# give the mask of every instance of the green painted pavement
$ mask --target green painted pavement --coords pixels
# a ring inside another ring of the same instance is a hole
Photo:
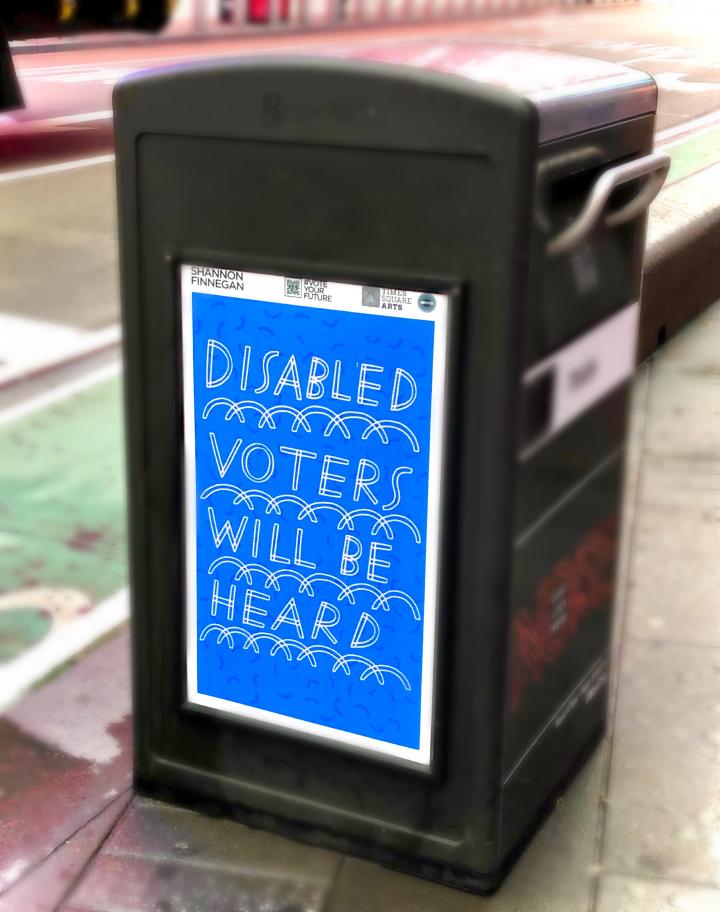
[[[30,606],[24,607],[16,608],[0,613],[0,663],[8,661],[15,657],[24,649],[34,644],[48,633],[52,625],[52,619],[46,614],[40,614]]]
[[[11,659],[40,639],[53,624],[66,623],[124,586],[127,578],[125,514],[124,453],[120,383],[117,377],[0,428],[0,661]]]
[[[671,156],[672,162],[666,184],[670,184],[683,179],[705,168],[720,162],[720,126],[719,126],[670,147],[668,151]]]

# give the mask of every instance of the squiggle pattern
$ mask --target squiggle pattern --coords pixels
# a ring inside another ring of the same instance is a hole
[[[346,439],[351,439],[351,433],[347,423],[350,419],[364,421],[367,425],[362,434],[361,440],[366,440],[371,434],[376,433],[384,445],[390,444],[387,430],[393,429],[404,435],[410,442],[413,452],[420,453],[420,443],[414,432],[404,422],[388,419],[378,420],[363,412],[348,410],[339,413],[320,405],[311,405],[301,410],[289,405],[276,405],[268,408],[253,400],[235,401],[227,397],[217,397],[207,402],[203,410],[202,418],[206,419],[217,406],[226,407],[225,420],[229,421],[236,416],[241,423],[245,423],[244,411],[248,410],[257,412],[261,416],[258,425],[259,429],[267,426],[276,431],[275,415],[288,414],[295,416],[290,429],[296,433],[301,427],[309,433],[313,430],[307,418],[316,415],[323,415],[329,419],[323,432],[325,438],[330,436],[337,427]]]
[[[363,582],[348,584],[328,573],[319,572],[304,576],[299,572],[289,568],[283,568],[273,571],[260,564],[244,562],[235,556],[222,556],[215,559],[208,568],[208,575],[214,574],[218,567],[229,564],[237,568],[235,580],[245,579],[252,585],[254,572],[265,577],[265,589],[271,588],[280,591],[279,580],[286,577],[294,578],[300,583],[299,592],[315,596],[313,584],[323,582],[336,586],[339,592],[338,601],[348,600],[351,604],[356,605],[355,592],[366,591],[375,597],[370,606],[372,610],[382,609],[390,612],[390,602],[394,599],[402,601],[410,607],[414,618],[418,621],[421,619],[421,611],[414,599],[402,590],[390,590],[383,592],[371,583]]]
[[[412,532],[415,542],[420,544],[422,539],[418,526],[406,516],[398,513],[383,515],[369,508],[360,508],[349,511],[335,503],[323,502],[309,503],[299,496],[292,494],[281,494],[274,497],[261,490],[245,490],[228,483],[217,483],[206,488],[200,495],[202,501],[219,492],[234,493],[233,504],[245,503],[249,510],[254,511],[253,497],[259,498],[267,503],[265,514],[274,513],[281,516],[280,506],[287,502],[296,504],[302,508],[298,515],[298,521],[309,518],[312,523],[318,523],[317,514],[320,510],[330,510],[338,513],[341,517],[337,527],[338,531],[345,528],[355,531],[355,519],[364,516],[368,516],[376,521],[371,530],[371,535],[376,535],[380,530],[384,531],[388,539],[394,539],[394,533],[391,526],[394,522],[405,526]]]
[[[244,637],[243,651],[252,648],[255,653],[259,654],[258,642],[269,639],[273,644],[269,655],[274,656],[281,651],[288,661],[293,661],[293,649],[297,650],[297,662],[307,659],[312,667],[317,668],[316,655],[327,655],[335,660],[331,670],[332,674],[341,669],[347,676],[351,675],[350,663],[356,663],[366,666],[360,676],[360,681],[364,681],[373,674],[380,685],[385,685],[385,675],[394,676],[400,681],[406,691],[411,691],[411,685],[407,677],[395,667],[385,664],[376,664],[366,657],[354,654],[342,654],[326,645],[308,645],[292,639],[284,639],[267,631],[251,633],[240,627],[228,627],[215,623],[207,625],[202,631],[199,638],[202,643],[210,633],[217,632],[217,644],[227,641],[230,650],[235,648],[235,636]]]

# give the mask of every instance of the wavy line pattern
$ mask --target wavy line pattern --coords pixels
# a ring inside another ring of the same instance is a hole
[[[208,568],[208,575],[213,575],[219,566],[230,565],[236,567],[235,580],[246,579],[252,586],[253,582],[253,574],[257,573],[265,578],[265,588],[280,591],[279,580],[286,577],[294,578],[300,583],[299,592],[315,597],[314,584],[322,582],[335,586],[339,592],[338,601],[348,600],[351,604],[356,605],[355,592],[367,591],[375,597],[370,606],[372,611],[381,608],[385,611],[391,611],[391,600],[399,600],[409,606],[415,620],[421,621],[421,611],[415,600],[406,592],[396,589],[384,592],[369,582],[361,582],[348,584],[328,573],[318,572],[305,576],[290,568],[283,568],[273,571],[258,563],[247,563],[234,556],[222,556],[215,559]]]
[[[328,419],[323,432],[324,437],[330,437],[336,428],[347,439],[351,439],[351,432],[347,422],[352,420],[365,422],[366,426],[360,439],[365,440],[373,434],[377,434],[383,444],[388,445],[390,440],[387,431],[394,430],[404,435],[409,441],[414,452],[420,453],[420,443],[414,432],[403,422],[390,419],[379,420],[363,412],[350,410],[338,412],[321,405],[310,405],[301,410],[286,404],[273,406],[269,408],[254,400],[235,401],[227,397],[217,397],[206,403],[201,416],[206,420],[216,407],[225,407],[225,420],[229,421],[236,416],[241,423],[245,423],[245,411],[255,411],[261,416],[258,424],[259,428],[269,427],[273,430],[277,429],[275,415],[289,414],[293,416],[291,431],[296,433],[300,428],[312,433],[312,427],[307,418],[317,415],[322,415]]]
[[[202,491],[200,499],[205,500],[219,492],[234,494],[233,505],[243,503],[252,511],[256,510],[252,498],[259,498],[267,503],[265,514],[274,513],[281,516],[281,504],[292,503],[302,508],[297,516],[298,522],[308,517],[313,524],[318,522],[317,514],[322,510],[329,510],[339,514],[338,531],[347,528],[355,532],[355,520],[365,516],[375,520],[370,532],[374,537],[381,530],[385,532],[387,539],[395,539],[392,524],[397,523],[406,527],[412,532],[415,542],[420,545],[422,539],[421,532],[417,525],[405,515],[397,513],[383,515],[369,508],[360,508],[350,511],[335,503],[329,502],[317,502],[309,503],[297,495],[288,493],[272,496],[259,489],[244,490],[235,485],[220,482],[209,486]]]
[[[385,675],[396,677],[408,693],[412,689],[409,680],[398,668],[385,664],[378,664],[363,656],[355,654],[344,655],[328,646],[319,644],[315,645],[307,645],[295,640],[282,638],[268,631],[260,631],[252,634],[240,627],[228,627],[215,623],[206,625],[199,638],[202,643],[213,632],[217,633],[216,645],[221,645],[225,640],[232,651],[235,647],[235,636],[244,637],[243,650],[251,649],[259,654],[258,642],[269,639],[273,644],[270,650],[271,657],[281,651],[288,661],[293,661],[293,649],[298,649],[297,662],[307,659],[312,667],[317,668],[316,655],[329,655],[334,661],[330,671],[334,673],[341,669],[347,676],[351,675],[351,663],[357,663],[365,666],[359,681],[364,681],[372,674],[380,685],[385,685]]]

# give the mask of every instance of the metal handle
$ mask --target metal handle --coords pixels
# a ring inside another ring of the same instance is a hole
[[[610,196],[622,184],[641,178],[648,178],[636,195],[622,207],[605,214],[604,223],[609,227],[620,225],[640,215],[651,203],[662,187],[670,166],[670,155],[661,151],[655,151],[645,156],[610,168],[597,178],[578,217],[547,244],[547,254],[552,256],[569,251],[588,236],[602,216]]]

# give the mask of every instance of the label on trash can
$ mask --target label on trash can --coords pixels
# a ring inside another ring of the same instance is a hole
[[[181,268],[185,484],[187,682],[189,702],[254,721],[426,766],[430,764],[436,639],[448,308],[448,295],[184,264]]]

